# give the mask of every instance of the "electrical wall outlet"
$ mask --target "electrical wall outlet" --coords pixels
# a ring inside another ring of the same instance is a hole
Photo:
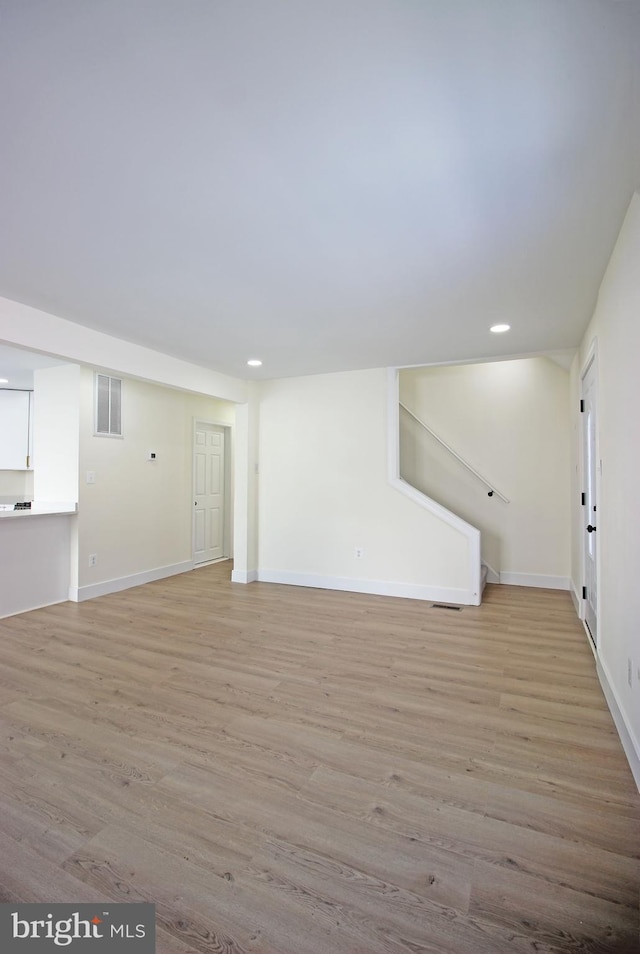
[[[87,484],[94,484],[96,481],[96,473],[92,471],[86,471],[85,479]]]
[[[364,553],[364,549],[360,547],[356,547],[355,550],[355,559],[359,559],[363,558]]]
[[[89,566],[92,567],[96,566],[97,564],[98,559],[97,554],[94,553],[89,555]]]

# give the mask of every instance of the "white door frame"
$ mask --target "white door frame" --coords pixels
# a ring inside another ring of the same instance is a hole
[[[194,503],[196,484],[195,457],[196,449],[196,431],[199,426],[211,426],[221,428],[223,432],[224,452],[224,507],[223,530],[223,555],[221,559],[228,559],[232,557],[233,553],[232,524],[231,516],[233,511],[232,490],[232,427],[229,423],[194,416],[192,430],[192,493],[190,501],[192,512],[192,563],[195,559],[195,510]]]
[[[582,594],[582,588],[586,583],[586,524],[591,522],[592,514],[588,514],[585,507],[581,505],[579,509],[579,519],[578,523],[580,539],[581,569],[580,618],[597,654],[599,641],[600,598],[600,561],[601,547],[597,536],[595,549],[596,597],[595,601],[596,613],[596,633],[592,634],[586,623],[586,600]],[[584,380],[588,372],[592,369],[594,381],[593,385],[595,416],[595,496],[598,506],[594,523],[597,527],[602,517],[599,512],[601,498],[600,485],[602,473],[602,462],[600,458],[598,416],[598,342],[595,338],[580,371],[580,401],[584,395]],[[584,419],[581,412],[579,422],[579,455],[580,493],[586,492],[587,478],[585,463],[586,456]]]

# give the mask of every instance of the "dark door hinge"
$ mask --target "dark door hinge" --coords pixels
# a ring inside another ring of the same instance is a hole
[[[584,401],[582,398],[580,401],[580,412],[584,412]]]
[[[587,588],[588,587],[584,586],[582,588],[582,597],[583,599],[587,599]]]
[[[581,494],[581,505],[584,506],[586,505],[586,495],[583,491]]]

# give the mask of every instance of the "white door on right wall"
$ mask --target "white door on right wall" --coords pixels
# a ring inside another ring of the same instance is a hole
[[[582,397],[581,408],[584,488],[582,502],[584,565],[585,576],[583,594],[584,602],[585,622],[594,644],[597,645],[597,534],[598,517],[596,492],[597,488],[596,423],[596,364],[594,356],[590,362],[582,378]]]

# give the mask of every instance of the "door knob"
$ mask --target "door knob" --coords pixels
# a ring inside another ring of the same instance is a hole
[[[596,526],[592,526],[590,523],[586,528],[589,533],[596,531]]]

